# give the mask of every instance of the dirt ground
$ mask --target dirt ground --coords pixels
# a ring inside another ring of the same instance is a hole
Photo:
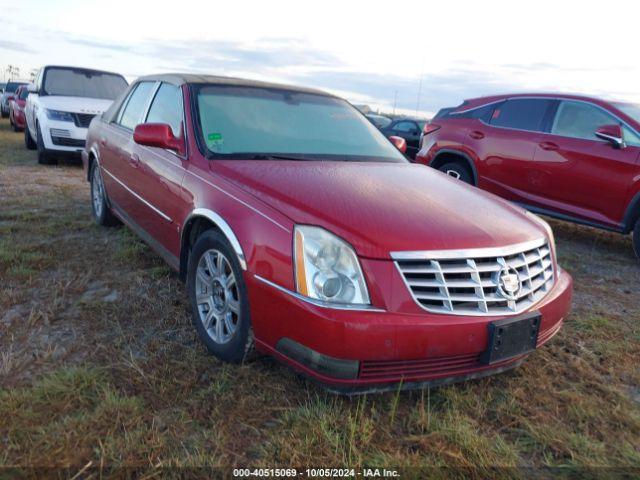
[[[346,398],[330,394],[268,358],[258,357],[243,366],[226,366],[207,354],[191,327],[184,286],[159,258],[125,227],[99,228],[91,219],[88,186],[79,163],[38,166],[35,153],[24,148],[23,135],[10,131],[7,120],[0,121],[0,467],[61,467],[69,470],[38,470],[33,476],[72,476],[84,467],[83,478],[97,478],[103,472],[161,476],[209,476],[218,467],[399,467],[405,476],[469,476],[478,478],[548,476],[557,473],[595,476],[640,475],[640,261],[636,260],[628,237],[552,220],[561,265],[573,275],[575,283],[574,308],[561,333],[514,371],[485,379],[434,389]]]

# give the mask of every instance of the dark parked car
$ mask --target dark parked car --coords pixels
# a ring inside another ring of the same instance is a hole
[[[534,212],[627,234],[633,231],[635,251],[640,256],[640,106],[630,103],[607,101],[593,97],[555,94],[521,94],[486,97],[469,100],[457,107],[441,110],[425,128],[420,152],[416,161],[429,165],[450,175],[511,200]]]
[[[419,149],[421,133],[427,120],[422,119],[406,118],[401,118],[394,120],[381,130],[386,136],[397,136],[405,139],[407,144],[407,151],[406,153],[409,158],[414,159]]]
[[[117,217],[142,237],[186,280],[194,327],[209,351],[225,361],[240,362],[254,346],[335,389],[377,389],[402,381],[405,388],[475,378],[514,368],[559,331],[571,305],[572,278],[557,265],[552,231],[544,221],[500,199],[406,160],[383,134],[343,99],[315,90],[220,77],[197,75],[160,75],[140,78],[107,112],[91,121],[83,160],[91,187],[93,214],[99,224],[109,224]]]

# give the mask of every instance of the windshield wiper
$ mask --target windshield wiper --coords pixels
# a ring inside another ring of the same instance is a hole
[[[207,159],[211,160],[222,159],[233,159],[256,160],[275,160],[298,161],[307,161],[311,159],[300,156],[293,156],[274,154],[259,154],[249,153],[245,154],[239,153],[235,153],[233,154],[211,154],[207,155]]]
[[[301,161],[306,161],[310,159],[300,156],[293,156],[273,154],[253,154],[246,157],[252,160],[278,160]]]

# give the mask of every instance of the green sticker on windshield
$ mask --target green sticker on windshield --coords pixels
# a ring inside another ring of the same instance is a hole
[[[207,137],[207,141],[209,149],[213,151],[218,151],[222,150],[223,144],[223,137],[221,133],[210,133]]]

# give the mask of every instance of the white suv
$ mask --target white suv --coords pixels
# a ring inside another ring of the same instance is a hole
[[[128,86],[123,76],[113,73],[82,68],[59,66],[44,66],[38,72],[34,85],[30,86],[25,109],[26,115],[25,144],[28,149],[38,149],[38,163],[45,164],[56,163],[56,158],[51,154],[70,153],[78,153],[84,149],[87,130],[92,119],[107,110],[112,103]]]

